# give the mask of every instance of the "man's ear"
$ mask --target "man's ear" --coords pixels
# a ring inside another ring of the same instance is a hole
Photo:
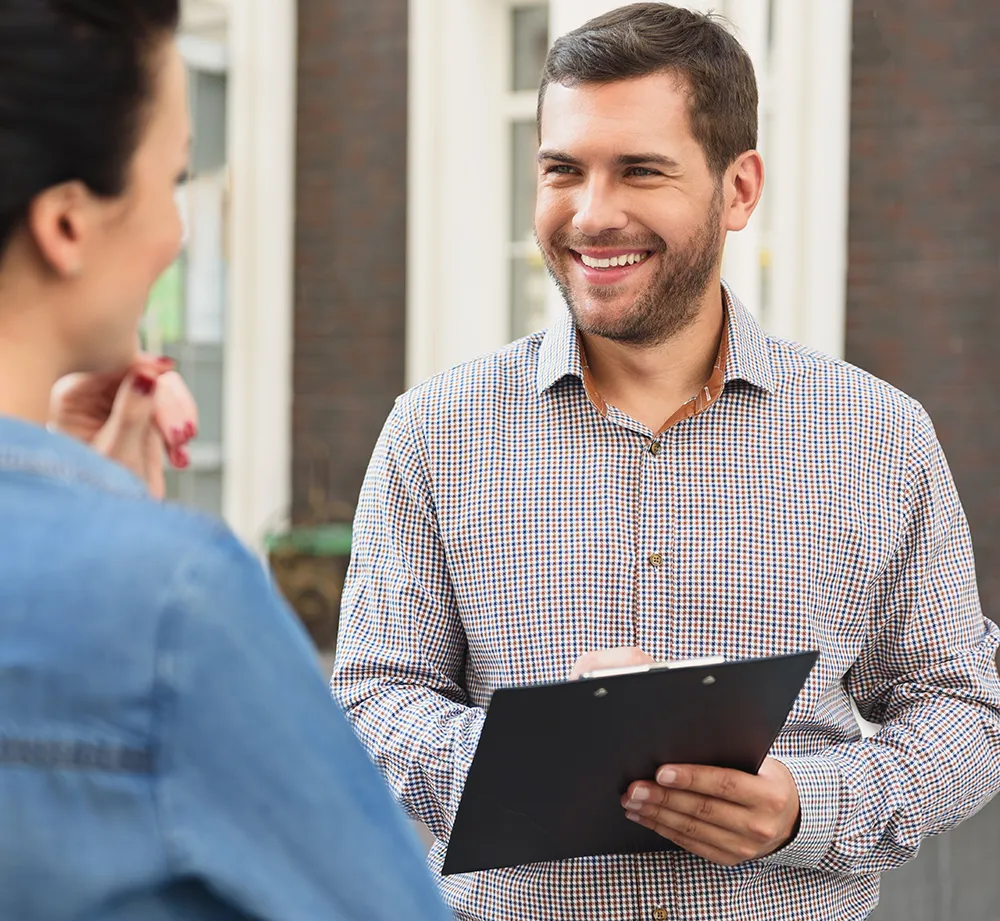
[[[724,179],[725,206],[724,221],[727,231],[739,231],[745,227],[760,200],[764,184],[764,167],[762,158],[756,150],[750,150],[742,154],[729,168]]]
[[[82,182],[72,181],[49,188],[37,196],[30,205],[27,217],[27,230],[43,262],[54,272],[66,278],[78,277],[84,270],[84,252],[87,235],[92,229],[92,196]]]

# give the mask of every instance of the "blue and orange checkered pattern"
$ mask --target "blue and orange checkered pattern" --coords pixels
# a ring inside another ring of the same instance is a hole
[[[656,434],[595,395],[569,314],[548,330],[436,377],[398,399],[375,451],[358,508],[333,689],[400,803],[434,831],[431,865],[438,870],[491,694],[497,687],[563,679],[581,653],[633,644],[662,660],[708,655],[756,657],[817,647],[822,655],[771,753],[787,764],[799,788],[803,818],[797,839],[768,859],[725,869],[683,852],[591,858],[448,877],[440,885],[458,919],[528,919],[797,921],[864,918],[877,902],[879,873],[913,856],[923,836],[946,831],[1000,790],[1000,684],[994,662],[1000,633],[981,613],[966,519],[930,420],[916,401],[850,365],[766,335],[726,287],[727,322],[718,390]],[[884,725],[876,736],[862,740],[851,706],[852,697],[865,717]]]

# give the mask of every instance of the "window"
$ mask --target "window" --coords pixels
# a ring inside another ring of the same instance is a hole
[[[199,406],[200,435],[190,446],[191,467],[182,471],[167,472],[167,496],[215,515],[223,514],[223,455],[222,432],[223,402],[224,315],[228,271],[225,254],[225,234],[227,199],[226,147],[227,75],[191,66],[190,71],[190,98],[194,135],[190,180],[177,192],[186,230],[184,247],[178,259],[154,285],[144,322],[144,339],[149,351],[174,357]]]

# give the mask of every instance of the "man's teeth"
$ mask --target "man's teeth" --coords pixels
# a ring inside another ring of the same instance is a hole
[[[604,269],[636,264],[645,260],[649,256],[648,252],[643,252],[639,253],[631,253],[614,257],[598,259],[580,253],[580,258],[584,265],[591,268]]]

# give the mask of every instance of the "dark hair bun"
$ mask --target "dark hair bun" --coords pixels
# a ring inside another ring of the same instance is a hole
[[[150,51],[178,26],[180,0],[0,0],[0,252],[24,217],[31,200],[46,189],[69,180],[82,180],[96,195],[115,196],[123,191],[129,162],[137,145],[144,107],[153,92],[149,64]]]

